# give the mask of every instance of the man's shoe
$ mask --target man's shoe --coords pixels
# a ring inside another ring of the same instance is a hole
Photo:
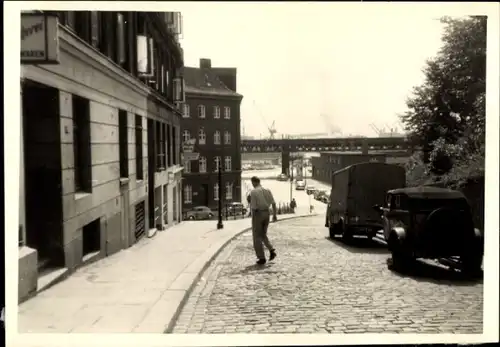
[[[260,259],[255,263],[259,265],[264,265],[266,263],[266,259]]]
[[[275,250],[271,250],[273,251],[270,251],[270,257],[269,259],[270,261],[276,258],[277,255]]]

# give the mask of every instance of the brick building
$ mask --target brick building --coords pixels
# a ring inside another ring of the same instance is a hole
[[[366,154],[355,152],[322,152],[319,157],[311,157],[312,169],[312,178],[319,181],[330,184],[332,173],[345,167],[359,163],[372,161],[379,162],[386,162],[387,154]]]
[[[222,199],[223,204],[233,201],[241,201],[241,161],[240,144],[241,140],[240,129],[240,105],[243,97],[236,92],[237,78],[236,68],[213,68],[209,59],[200,59],[200,67],[187,67],[183,68],[185,83],[185,100],[182,122],[182,142],[192,139],[196,139],[195,152],[199,153],[199,160],[184,162],[183,183],[183,210],[188,210],[197,206],[207,206],[214,209],[218,209],[218,198]],[[222,177],[222,197],[219,197],[218,170],[220,165],[223,170]]]
[[[183,80],[180,73],[183,63],[183,54],[178,38],[181,18],[179,13],[68,11],[43,13],[58,18],[54,31],[44,32],[35,41],[47,34],[52,42],[59,39],[58,61],[54,64],[23,64],[21,70],[21,115],[22,119],[19,250],[19,296],[21,300],[35,290],[43,277],[53,272],[70,271],[84,263],[100,257],[107,256],[130,246],[153,229],[162,229],[178,222],[181,214],[180,113],[183,100]],[[28,33],[33,21],[43,21],[42,11],[34,11],[38,17],[23,21]],[[22,38],[22,55],[30,43]]]

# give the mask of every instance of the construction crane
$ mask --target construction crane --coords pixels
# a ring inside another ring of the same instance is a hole
[[[277,132],[274,119],[273,121],[271,125],[272,126],[269,126],[262,112],[254,100],[253,103],[254,107],[257,111],[262,119],[267,128],[269,132],[269,139],[274,139]]]
[[[369,125],[375,133],[376,133],[379,137],[381,133],[382,135],[382,131],[374,124],[373,123],[369,124]]]

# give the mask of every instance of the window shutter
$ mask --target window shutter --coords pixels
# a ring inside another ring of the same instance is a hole
[[[99,46],[100,27],[99,26],[99,13],[96,11],[91,11],[90,15],[91,25],[91,45],[94,47],[98,48]]]
[[[117,62],[118,64],[122,64],[124,63],[126,59],[125,44],[125,36],[124,17],[122,13],[118,13],[116,19],[117,17],[117,25],[116,29],[117,31],[116,36],[117,34]]]

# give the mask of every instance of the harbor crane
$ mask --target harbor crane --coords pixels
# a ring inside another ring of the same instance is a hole
[[[267,128],[269,133],[269,139],[274,139],[277,132],[275,123],[274,119],[271,125],[272,126],[269,126],[260,108],[259,108],[254,99],[253,103],[254,107],[259,114]]]

